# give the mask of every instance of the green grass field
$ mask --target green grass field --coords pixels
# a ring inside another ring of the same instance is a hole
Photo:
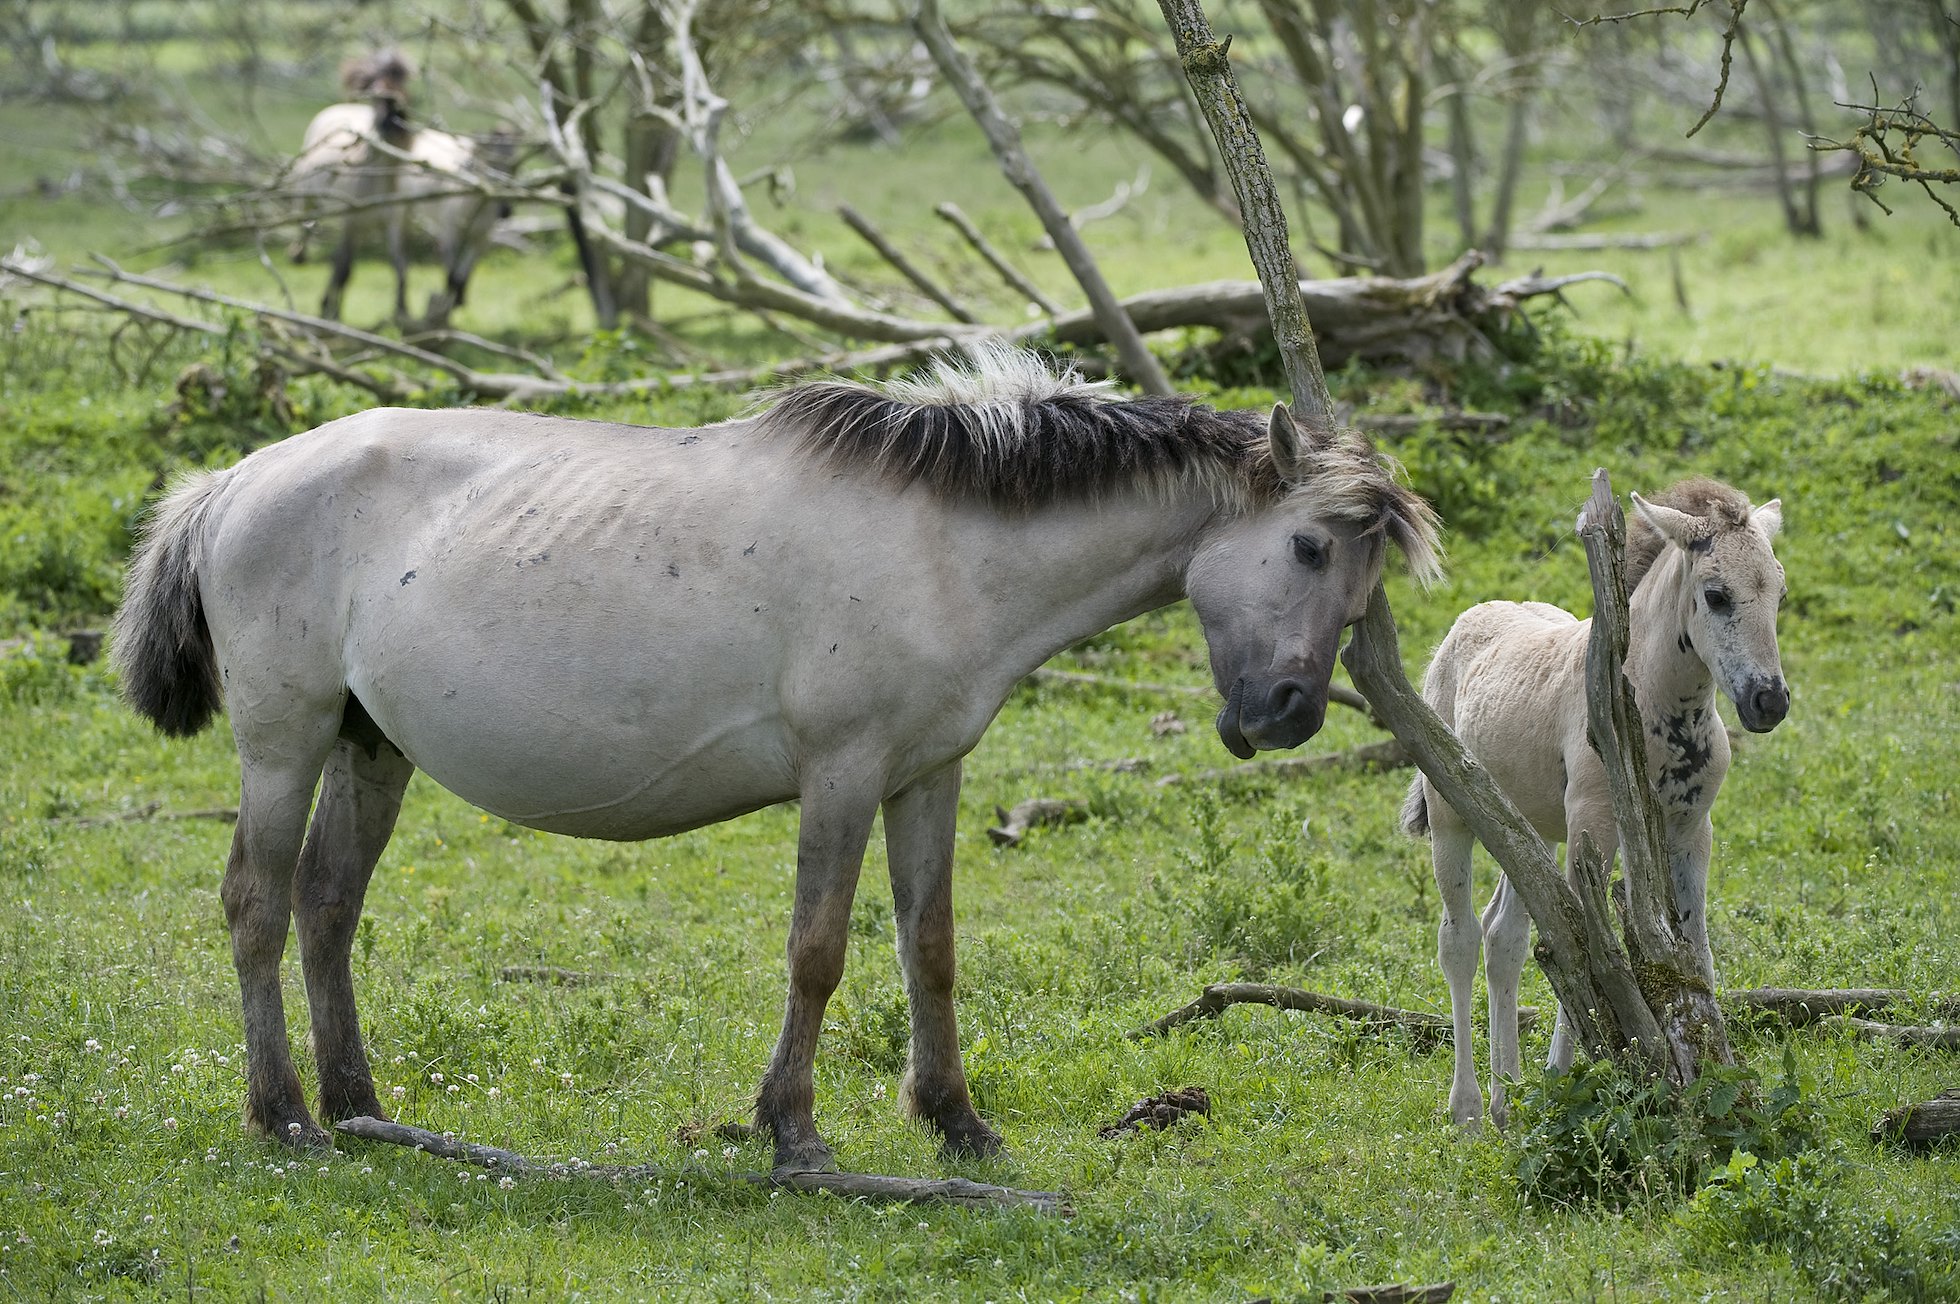
[[[485,816],[417,777],[354,948],[357,989],[382,1098],[405,1120],[528,1153],[654,1164],[646,1183],[516,1183],[401,1150],[346,1142],[333,1156],[296,1155],[241,1132],[242,1029],[217,890],[231,831],[215,819],[97,820],[125,813],[231,805],[238,771],[225,731],[166,742],[122,706],[103,666],[68,666],[60,630],[101,624],[117,595],[132,522],[171,469],[227,463],[288,428],[252,400],[250,336],[229,350],[111,339],[102,324],[11,291],[0,353],[0,639],[0,762],[0,1298],[263,1298],[1318,1299],[1323,1289],[1454,1279],[1460,1299],[1953,1299],[1960,1290],[1960,1152],[1914,1156],[1866,1137],[1878,1112],[1957,1084],[1951,1055],[1735,1025],[1736,1046],[1769,1091],[1791,1064],[1813,1122],[1803,1154],[1732,1162],[1696,1194],[1605,1176],[1614,1198],[1564,1204],[1527,1198],[1516,1171],[1535,1152],[1525,1135],[1461,1137],[1445,1118],[1450,1053],[1318,1018],[1247,1007],[1154,1041],[1123,1036],[1223,978],[1260,978],[1427,1011],[1447,1010],[1426,849],[1394,829],[1408,772],[1158,786],[1155,779],[1224,765],[1207,698],[1034,682],[1018,691],[968,763],[957,863],[962,1039],[978,1108],[1008,1139],[1010,1159],[949,1166],[894,1106],[907,1033],[880,842],[875,833],[817,1066],[817,1119],[848,1168],[923,1176],[949,1173],[1070,1194],[1074,1218],[868,1205],[755,1190],[730,1174],[768,1166],[767,1144],[717,1140],[712,1125],[745,1117],[781,1014],[796,812],[784,807],[661,842],[621,846],[549,837]],[[1499,440],[1423,430],[1390,446],[1450,522],[1451,578],[1432,593],[1390,583],[1412,673],[1461,608],[1490,597],[1589,603],[1572,517],[1602,463],[1623,492],[1702,472],[1785,502],[1783,658],[1795,705],[1782,728],[1742,743],[1717,811],[1711,930],[1724,985],[1960,987],[1960,617],[1960,406],[1895,379],[1904,366],[1951,364],[1960,275],[1954,234],[1917,209],[1804,246],[1781,238],[1767,199],[1680,200],[1659,192],[1621,227],[1708,229],[1681,257],[1691,309],[1677,307],[1665,254],[1546,255],[1547,268],[1613,267],[1636,293],[1581,287],[1535,356],[1421,378],[1515,421]],[[867,149],[801,159],[795,208],[772,218],[866,279],[883,275],[828,216],[844,196],[922,249],[951,248],[926,214],[944,196],[1024,249],[1035,230],[963,128],[941,126],[901,170]],[[1166,177],[1090,236],[1123,290],[1246,272],[1235,234],[1176,200]],[[0,240],[32,236],[64,258],[146,244],[144,224],[99,202],[21,195],[75,128],[12,106],[0,118],[39,142],[14,157]],[[580,353],[587,324],[565,250],[491,258],[463,326]],[[1149,684],[1207,682],[1196,619],[1180,606],[1119,628],[1058,658],[1058,666]],[[1211,1118],[1112,1141],[1095,1134],[1143,1095],[1192,1083],[1210,1090]],[[995,807],[1038,795],[1086,800],[1093,817],[999,850],[984,837]],[[1135,160],[1050,139],[1044,147],[1073,204],[1102,197]],[[684,425],[729,414],[733,395],[576,405],[579,414]],[[748,355],[795,349],[739,322],[664,300],[690,339]],[[1549,1158],[1567,1173],[1604,1166],[1624,1116],[1604,1108]],[[1381,411],[1421,400],[1410,378],[1354,371],[1334,378],[1339,395]],[[174,273],[259,295],[274,291],[251,257],[211,253]],[[198,360],[236,383],[218,410],[173,408],[177,375]],[[363,406],[362,395],[306,379],[288,390],[305,425]],[[1307,750],[1338,750],[1379,736],[1343,710]],[[349,316],[382,317],[386,272],[363,266]],[[526,964],[599,975],[584,987],[503,979]],[[291,955],[286,999],[304,1077],[304,1003]],[[303,305],[324,272],[278,268]],[[1534,969],[1524,999],[1548,1010],[1551,995]],[[1076,764],[1143,757],[1141,774]],[[1545,1026],[1526,1036],[1526,1063],[1543,1061]],[[1161,710],[1189,728],[1156,737]],[[1024,257],[1058,291],[1059,268]]]

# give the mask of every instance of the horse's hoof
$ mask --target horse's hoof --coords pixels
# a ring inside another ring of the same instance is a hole
[[[773,1174],[782,1175],[801,1173],[829,1173],[839,1171],[833,1152],[827,1145],[818,1139],[794,1145],[777,1147],[773,1169]]]
[[[996,1158],[1005,1154],[1004,1144],[999,1134],[975,1117],[945,1129],[941,1152],[946,1159]]]

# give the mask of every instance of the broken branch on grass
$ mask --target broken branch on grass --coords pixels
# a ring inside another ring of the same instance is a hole
[[[1927,1148],[1941,1141],[1960,1135],[1960,1089],[1949,1089],[1929,1101],[1894,1108],[1881,1115],[1870,1129],[1873,1142],[1895,1142],[1914,1148]]]
[[[1048,667],[1042,667],[1032,672],[1028,678],[1039,681],[1107,689],[1115,691],[1151,695],[1202,696],[1210,694],[1213,690],[1205,685],[1175,685],[1144,682]],[[1363,696],[1354,690],[1339,684],[1330,684],[1328,692],[1329,701],[1367,714],[1374,720],[1372,710]]]
[[[1922,1026],[1900,1025],[1871,1021],[1852,1015],[1831,1015],[1818,1020],[1818,1026],[1850,1032],[1861,1040],[1881,1042],[1932,1050],[1951,1051],[1960,1050],[1960,1026]]]
[[[1099,329],[1116,351],[1124,371],[1144,392],[1163,396],[1174,392],[1159,363],[1146,347],[1139,332],[1108,285],[1089,250],[1022,147],[1020,135],[972,63],[959,49],[939,12],[937,0],[918,0],[911,19],[913,28],[989,142],[1008,181],[1027,198],[1087,298]]]
[[[1051,317],[1058,316],[1063,310],[1022,272],[1005,258],[985,237],[958,206],[948,201],[935,206],[935,213],[956,228],[978,254],[1014,289],[1041,311]]]
[[[178,811],[163,810],[161,801],[151,801],[140,807],[118,813],[87,816],[54,817],[47,822],[75,827],[100,827],[126,822],[138,822],[156,820],[183,820],[206,819],[235,824],[238,818],[238,808],[234,806],[206,808]]]
[[[620,975],[603,972],[578,971],[554,966],[532,965],[510,965],[499,969],[499,980],[505,982],[533,982],[548,985],[576,987],[617,979]]]
[[[1257,1004],[1287,1010],[1329,1015],[1360,1023],[1367,1032],[1382,1032],[1399,1027],[1412,1033],[1419,1045],[1427,1047],[1449,1038],[1452,1023],[1447,1016],[1406,1010],[1365,1001],[1337,997],[1305,989],[1271,984],[1231,982],[1206,985],[1198,999],[1126,1035],[1127,1040],[1139,1040],[1162,1035],[1188,1022],[1219,1017],[1227,1007],[1238,1004]],[[1538,1017],[1535,1009],[1520,1009],[1520,1027],[1528,1027]]]
[[[1089,814],[1087,803],[1077,800],[1040,798],[1032,798],[1019,803],[1010,810],[996,805],[998,825],[987,830],[988,837],[997,846],[1017,846],[1034,827],[1077,823],[1085,821]]]
[[[855,1173],[789,1172],[764,1173],[740,1171],[727,1174],[730,1179],[756,1186],[807,1193],[823,1192],[874,1203],[930,1203],[970,1209],[1024,1207],[1043,1213],[1070,1216],[1073,1211],[1062,1193],[1001,1187],[960,1178],[922,1179]],[[336,1130],[351,1136],[425,1151],[434,1157],[472,1164],[523,1179],[594,1180],[608,1182],[675,1176],[672,1170],[649,1165],[593,1164],[577,1158],[561,1161],[535,1161],[515,1152],[458,1140],[453,1134],[439,1134],[405,1124],[364,1116],[336,1122]]]
[[[1456,1282],[1449,1282],[1421,1285],[1398,1283],[1323,1291],[1322,1300],[1336,1304],[1344,1301],[1348,1304],[1447,1304],[1454,1294]]]
[[[1811,1026],[1833,1015],[1880,1013],[1899,1006],[1923,1007],[1939,1017],[1960,1019],[1960,996],[1926,995],[1898,989],[1818,989],[1758,988],[1726,992],[1723,999],[1745,1007],[1761,1018],[1777,1020],[1791,1027]]]
[[[980,320],[928,276],[888,239],[881,230],[849,203],[839,204],[838,212],[843,221],[870,245],[889,264],[924,294],[960,323],[978,325]]]

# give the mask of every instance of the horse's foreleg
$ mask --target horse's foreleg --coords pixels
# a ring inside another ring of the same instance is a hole
[[[1451,816],[1443,815],[1432,791],[1430,798],[1432,858],[1435,876],[1444,910],[1438,934],[1438,957],[1449,987],[1452,1014],[1454,1065],[1449,1107],[1454,1122],[1473,1128],[1480,1124],[1484,1105],[1475,1066],[1472,1022],[1474,982],[1481,952],[1481,930],[1472,900],[1472,855],[1475,843],[1469,831]]]
[[[413,766],[385,740],[376,742],[372,754],[360,743],[343,738],[330,759],[294,886],[294,904],[309,1011],[313,1051],[320,1082],[320,1114],[329,1121],[364,1115],[386,1117],[379,1105],[359,1029],[350,965],[351,946],[372,872],[390,837]]]
[[[1510,886],[1507,878],[1500,877],[1497,890],[1482,918],[1489,1012],[1490,1064],[1490,1116],[1494,1125],[1502,1129],[1508,1121],[1507,1083],[1521,1075],[1518,1002],[1520,982],[1528,951],[1531,920],[1519,894]]]
[[[406,209],[396,208],[389,214],[388,231],[388,246],[395,277],[395,316],[398,321],[406,320],[408,313],[408,271],[406,217]]]
[[[326,1146],[331,1142],[309,1113],[290,1057],[280,979],[280,967],[291,917],[293,880],[318,767],[272,767],[245,763],[239,817],[221,893],[241,992],[247,1059],[247,1124],[290,1144]]]
[[[1668,850],[1678,923],[1684,937],[1693,949],[1703,977],[1713,991],[1715,975],[1707,928],[1706,887],[1712,847],[1712,821],[1704,814],[1684,829],[1669,829]]]
[[[341,313],[343,292],[351,274],[355,248],[355,222],[345,220],[332,260],[329,279],[322,301],[321,316],[329,320],[339,320]]]
[[[757,1126],[771,1130],[775,1143],[775,1168],[786,1171],[827,1171],[835,1168],[834,1157],[816,1130],[813,1111],[813,1060],[826,1003],[841,979],[845,961],[849,916],[861,863],[880,794],[851,790],[841,775],[807,784],[803,795],[794,906],[787,948],[789,983],[782,1032],[757,1096]]]
[[[900,1100],[908,1113],[931,1124],[943,1137],[949,1153],[993,1155],[1002,1147],[998,1135],[979,1118],[971,1102],[961,1061],[954,1005],[955,955],[952,896],[955,823],[962,767],[956,762],[907,786],[884,803],[885,828],[897,931],[897,947],[911,1012],[911,1041]]]

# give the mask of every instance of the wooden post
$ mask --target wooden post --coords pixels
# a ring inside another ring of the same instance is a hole
[[[1725,1022],[1713,990],[1713,974],[1702,972],[1701,957],[1676,926],[1679,915],[1665,849],[1661,814],[1648,773],[1644,732],[1634,692],[1622,671],[1629,641],[1624,518],[1604,468],[1594,472],[1592,492],[1576,527],[1584,543],[1595,597],[1586,660],[1589,741],[1604,765],[1619,837],[1622,868],[1627,887],[1624,932],[1647,1003],[1658,1018],[1666,1041],[1669,1077],[1678,1083],[1693,1081],[1703,1060],[1732,1063]]]

